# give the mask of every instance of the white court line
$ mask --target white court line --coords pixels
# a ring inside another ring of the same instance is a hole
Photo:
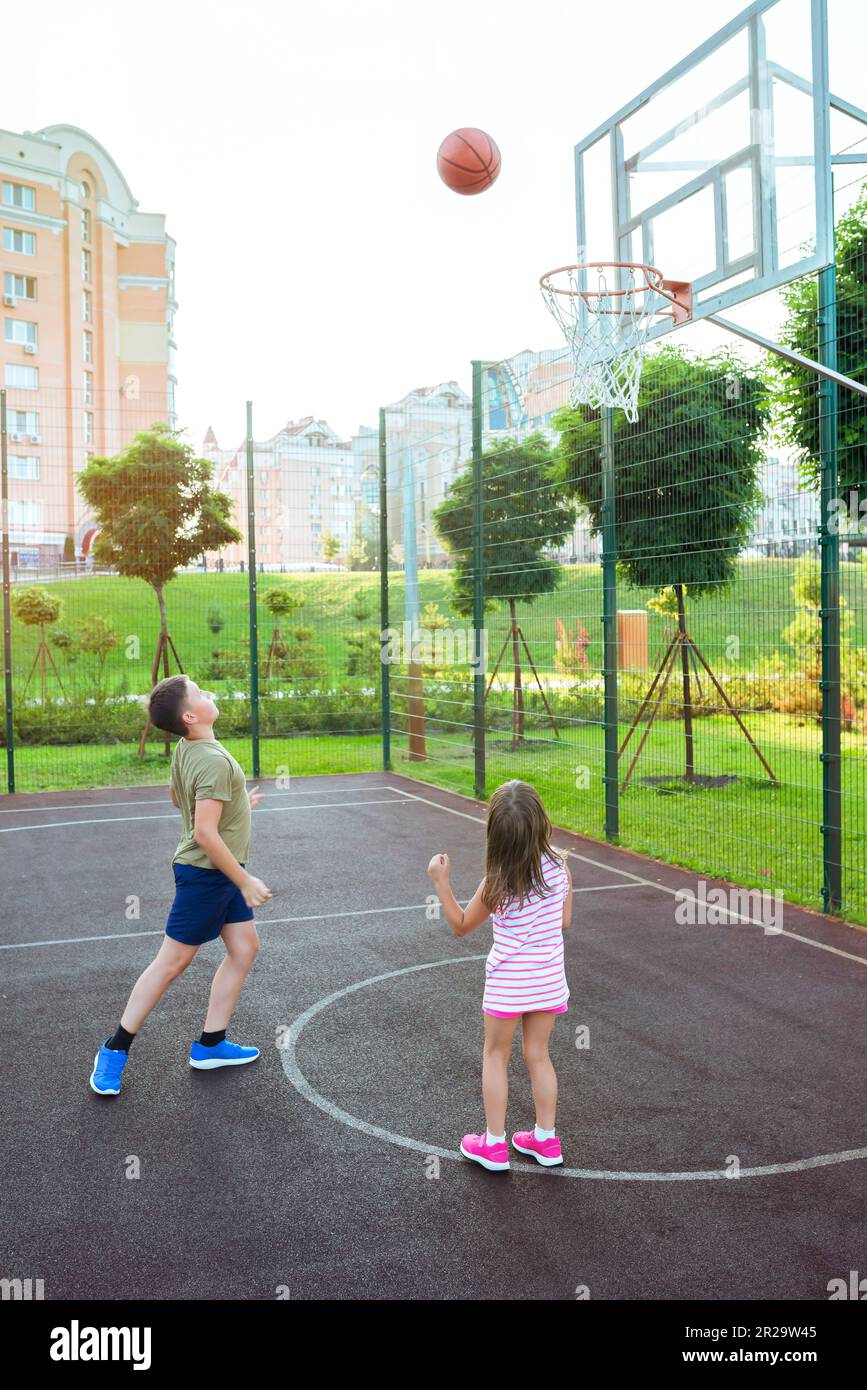
[[[131,801],[73,803],[51,806],[24,806],[8,808],[0,808],[0,814],[48,813],[54,811],[66,811],[72,809],[87,809],[94,810],[119,806],[134,806],[163,805],[169,799],[167,796],[148,800],[143,798]],[[261,795],[266,798],[278,796],[330,794],[328,787],[314,790],[262,792]],[[368,787],[359,787],[358,791],[383,790],[392,791],[397,794],[397,789],[374,784]],[[334,795],[343,795],[354,789],[348,788],[334,788]],[[246,778],[249,783],[258,784],[256,778]],[[24,793],[24,795],[39,795],[39,793]]]
[[[177,819],[180,815],[179,810],[156,815],[111,817],[93,817],[31,825],[0,827],[0,834],[31,830],[39,830],[93,824],[114,824],[132,821],[162,819]],[[309,805],[266,807],[256,808],[255,814],[268,813],[276,814],[289,811],[308,811],[314,809],[329,809],[364,805],[383,804],[400,805],[404,804],[391,796],[386,798]],[[66,808],[54,808],[60,810]]]
[[[351,1115],[320,1094],[301,1072],[296,1055],[297,1042],[304,1028],[316,1015],[338,1001],[359,990],[410,974],[456,964],[476,963],[487,959],[486,955],[445,959],[395,970],[351,984],[316,1002],[297,1018],[283,1038],[278,1048],[285,1075],[298,1092],[336,1121],[363,1133],[396,1146],[454,1161],[467,1162],[458,1151],[397,1134]],[[544,1168],[536,1164],[517,1163],[512,1166],[520,1173],[583,1179],[655,1182],[718,1180],[736,1182],[748,1177],[772,1176],[867,1158],[867,1146],[785,1162],[751,1167],[741,1167],[737,1179],[726,1169],[670,1171],[586,1170],[563,1167]]]
[[[787,930],[774,928],[772,932],[768,932],[767,923],[723,906],[714,905],[717,911],[725,912],[729,917],[741,923],[754,925],[761,928],[768,934],[777,937],[784,936],[807,945],[855,962],[867,967],[867,958]],[[571,849],[562,849],[561,853],[612,873],[617,873],[632,880],[635,886],[648,886],[675,896],[684,890],[675,888],[581,854]],[[395,788],[409,799],[420,801],[451,814],[485,824],[485,818],[442,805],[428,798],[420,797],[401,788]],[[679,870],[685,874],[691,871]],[[757,889],[745,891],[764,891]]]
[[[360,916],[427,910],[429,903],[422,903],[389,907],[381,906],[364,909],[327,913],[320,913],[286,918],[259,917],[255,919],[256,924],[264,927],[268,926],[332,920]],[[140,931],[93,935],[59,939],[45,939],[13,943],[0,943],[0,950],[25,949],[42,946],[69,945],[97,941],[103,941],[145,936],[164,935],[164,929],[150,929]],[[639,885],[603,885],[572,890],[576,892],[592,892],[638,886]],[[458,900],[459,906],[466,907],[469,900]]]

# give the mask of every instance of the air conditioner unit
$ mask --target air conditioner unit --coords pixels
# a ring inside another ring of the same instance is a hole
[[[29,437],[31,444],[41,444],[42,440],[40,434],[31,434]]]
[[[33,343],[24,343],[24,349],[25,353],[33,355],[37,353],[37,345]]]
[[[12,442],[16,443],[21,442],[24,437],[21,433],[11,433],[9,437]]]
[[[16,304],[16,299],[14,295],[4,295],[3,301],[5,306],[10,307],[14,307]]]

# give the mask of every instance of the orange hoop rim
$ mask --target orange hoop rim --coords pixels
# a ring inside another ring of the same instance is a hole
[[[540,277],[540,288],[546,292],[572,298],[581,298],[587,306],[591,307],[590,301],[604,297],[613,299],[629,295],[644,294],[653,291],[668,300],[673,305],[671,309],[656,308],[653,313],[672,317],[678,323],[691,317],[692,297],[691,283],[667,280],[659,268],[647,263],[599,260],[569,264],[550,270]],[[638,284],[629,289],[581,290],[562,287],[552,283],[552,277],[563,273],[594,269],[622,269],[643,272],[645,284]],[[618,314],[618,309],[602,309],[597,306],[594,312]]]

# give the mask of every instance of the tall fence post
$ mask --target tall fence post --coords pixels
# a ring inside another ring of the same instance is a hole
[[[605,816],[605,838],[610,841],[617,838],[619,831],[618,711],[617,670],[618,663],[617,640],[617,586],[616,573],[617,557],[615,456],[613,407],[603,406],[601,413],[602,522],[603,632],[604,721],[604,770],[603,777]]]
[[[475,662],[473,684],[474,768],[474,792],[478,799],[484,799],[486,778],[485,759],[485,673],[481,663],[481,652],[487,649],[484,638],[483,535],[482,388],[482,361],[475,360],[472,364],[472,409],[473,549],[473,633]]]
[[[818,385],[821,470],[821,511],[819,533],[821,560],[821,618],[822,766],[823,808],[822,825],[824,866],[822,895],[825,912],[839,912],[842,902],[841,714],[841,650],[839,542],[835,502],[838,494],[837,429],[837,384],[821,378]],[[821,364],[836,370],[837,364],[836,265],[832,264],[818,273],[818,357]]]
[[[384,771],[391,771],[390,728],[390,671],[387,649],[389,622],[387,474],[387,449],[386,410],[380,407],[379,416],[379,499],[380,507],[379,530],[380,574],[380,666],[382,750]]]
[[[0,526],[2,530],[2,569],[4,656],[5,726],[7,777],[7,792],[15,793],[13,702],[12,669],[11,590],[9,542],[7,403],[6,392],[3,388],[0,392],[0,473],[2,480],[0,487]]]
[[[254,478],[254,458],[252,402],[246,401],[246,473],[247,495],[248,561],[250,672],[251,726],[252,741],[252,777],[257,780],[260,775],[258,634]]]

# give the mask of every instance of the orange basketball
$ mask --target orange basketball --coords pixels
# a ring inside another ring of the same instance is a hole
[[[474,128],[461,128],[454,131],[443,140],[438,151],[437,166],[440,177],[449,188],[462,195],[471,195],[479,193],[490,187],[499,175],[501,164],[500,152],[494,140],[484,131]]]

